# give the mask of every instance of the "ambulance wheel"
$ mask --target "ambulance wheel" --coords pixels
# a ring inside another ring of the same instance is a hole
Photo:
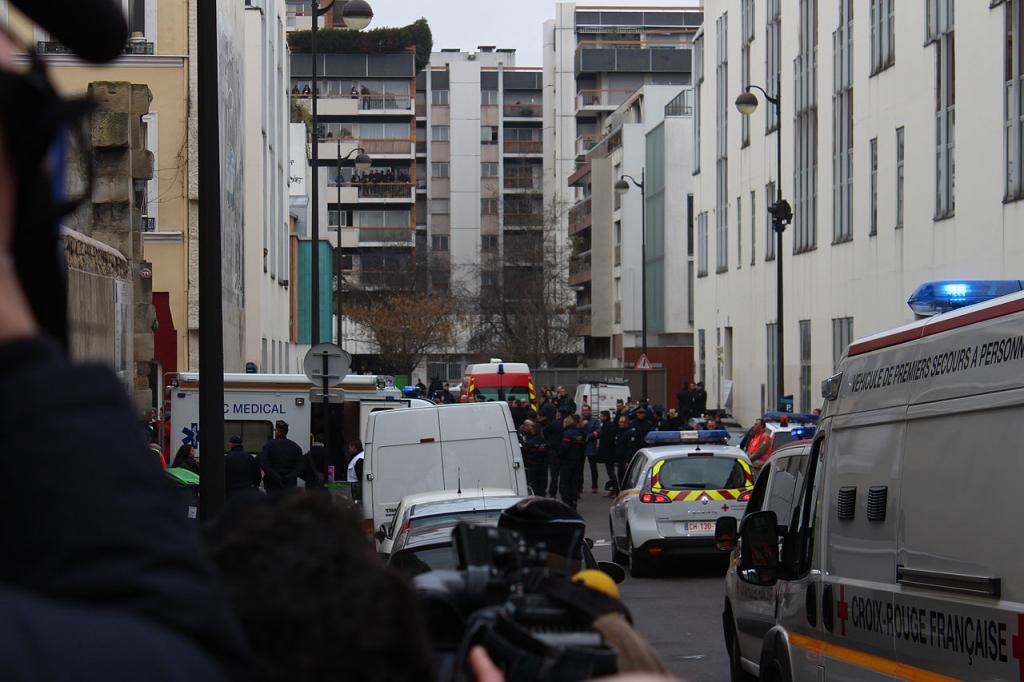
[[[634,578],[640,578],[649,577],[652,572],[652,561],[650,557],[639,551],[634,548],[631,537],[629,539],[629,563],[630,575]]]

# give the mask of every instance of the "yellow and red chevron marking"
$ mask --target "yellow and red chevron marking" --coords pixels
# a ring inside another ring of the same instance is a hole
[[[712,490],[664,490],[660,484],[660,469],[666,460],[662,460],[656,464],[652,471],[652,490],[663,494],[673,501],[685,501],[690,502],[699,501],[702,496],[707,496],[710,500],[719,501],[736,500],[744,493],[750,490],[753,484],[750,468],[745,461],[739,460],[744,470],[748,486],[736,489]]]
[[[532,381],[528,381],[528,388],[530,404],[531,409],[536,410],[536,394],[534,385]]]

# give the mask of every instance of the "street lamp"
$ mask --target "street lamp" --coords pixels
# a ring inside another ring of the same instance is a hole
[[[748,85],[735,101],[736,108],[744,116],[751,116],[758,108],[758,97],[750,90],[755,89],[761,92],[766,100],[775,107],[779,123],[776,131],[777,153],[777,179],[776,184],[777,194],[775,203],[768,208],[776,238],[776,277],[777,281],[776,294],[777,315],[776,328],[776,404],[779,411],[783,410],[784,388],[783,333],[783,234],[788,224],[792,221],[793,213],[790,204],[783,199],[781,182],[782,172],[781,156],[782,152],[781,129],[781,78],[776,81],[776,96],[772,97],[760,86]]]
[[[337,164],[336,177],[338,216],[338,249],[340,253],[341,243],[341,212],[342,160],[350,160],[355,153],[356,155],[354,162],[355,169],[364,172],[372,166],[372,159],[363,148],[358,147],[350,151],[345,157],[341,157],[341,142],[340,137],[337,144]],[[342,270],[340,266],[340,258],[337,258],[338,263],[336,275],[337,279],[337,345],[343,349],[342,302]]]
[[[312,65],[311,86],[311,123],[313,130],[313,137],[311,155],[311,164],[313,168],[313,178],[311,196],[312,211],[310,223],[311,263],[311,329],[310,340],[312,346],[320,342],[319,275],[319,173],[318,80],[317,37],[319,17],[331,12],[335,22],[353,30],[361,30],[371,23],[373,15],[370,5],[364,0],[332,0],[321,6],[320,0],[311,0],[312,17],[310,47]]]
[[[641,305],[642,309],[641,326],[641,332],[642,358],[647,361],[647,312],[646,301],[647,297],[646,286],[646,205],[645,182],[645,170],[642,168],[640,181],[629,175],[622,175],[614,186],[616,193],[621,196],[630,190],[630,182],[640,190],[641,194]],[[649,398],[648,391],[648,370],[642,370],[642,396],[645,401]]]

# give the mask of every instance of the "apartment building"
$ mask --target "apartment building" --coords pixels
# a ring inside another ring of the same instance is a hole
[[[912,321],[914,316],[905,302],[918,285],[928,280],[1018,278],[1024,242],[1018,229],[1024,219],[1022,168],[1024,125],[1020,110],[1022,22],[1020,1],[973,3],[933,0],[918,2],[827,0],[708,0],[695,58],[698,110],[695,143],[698,260],[695,296],[698,374],[708,380],[709,405],[726,404],[745,423],[774,403],[776,361],[784,363],[784,394],[792,395],[798,411],[820,406],[819,383],[830,375],[852,340]],[[793,205],[794,216],[778,255],[766,210],[778,188],[776,144],[781,133],[781,194]],[[747,83],[776,93],[775,82],[781,83],[781,117],[758,94],[760,107],[745,120],[732,104]],[[775,345],[776,262],[784,255],[784,344],[780,354]]]
[[[642,352],[644,325],[646,321],[648,357],[652,366],[665,368],[669,388],[673,391],[693,374],[692,298],[692,155],[687,153],[692,141],[692,89],[677,86],[647,85],[640,88],[607,117],[603,133],[579,161],[576,172],[569,178],[569,185],[579,190],[581,197],[569,212],[569,237],[572,256],[569,268],[569,284],[577,293],[572,332],[583,339],[585,366],[603,368],[635,366]],[[624,194],[614,190],[619,178],[627,178],[631,188]],[[646,289],[646,320],[642,314]],[[641,229],[646,223],[646,243]]]

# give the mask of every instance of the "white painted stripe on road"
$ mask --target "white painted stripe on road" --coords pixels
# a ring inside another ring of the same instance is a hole
[[[594,542],[594,546],[597,547],[609,546],[610,545],[610,541],[605,539],[595,539]]]

